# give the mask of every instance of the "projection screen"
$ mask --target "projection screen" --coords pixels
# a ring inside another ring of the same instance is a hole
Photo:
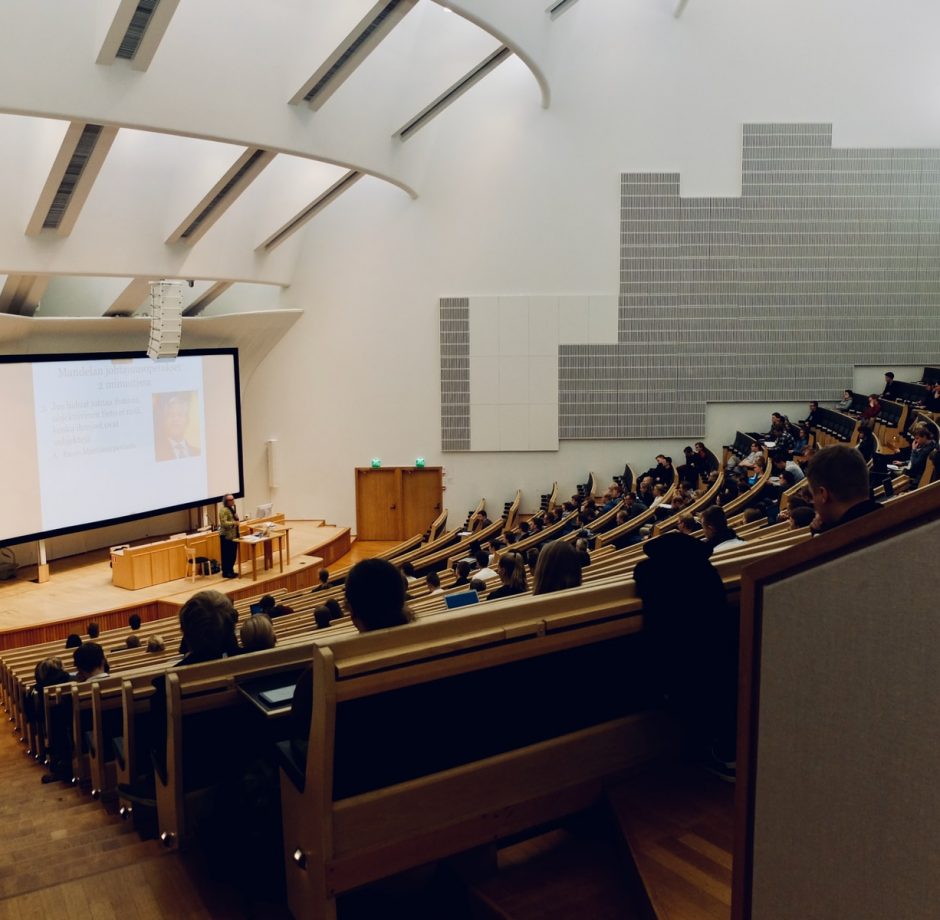
[[[0,356],[0,409],[5,459],[0,476],[0,543],[14,543],[213,502],[229,492],[241,496],[243,488],[237,349],[181,352],[177,359],[154,361],[139,354]]]

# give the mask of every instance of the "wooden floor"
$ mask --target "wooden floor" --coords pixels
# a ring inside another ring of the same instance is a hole
[[[730,917],[734,811],[734,787],[696,767],[678,766],[671,769],[650,772],[634,778],[608,793],[610,804],[633,854],[637,869],[659,920],[726,920]]]
[[[281,904],[246,904],[238,895],[209,881],[191,857],[166,852],[155,840],[142,840],[131,826],[77,788],[58,783],[43,785],[39,780],[44,771],[24,754],[25,749],[5,730],[0,733],[0,784],[3,788],[0,821],[0,920],[92,920],[155,920],[172,917],[197,920],[265,918],[284,920],[290,916]]]
[[[597,821],[583,819],[570,826],[553,830],[500,850],[497,855],[497,872],[489,877],[468,881],[469,892],[486,915],[514,920],[569,920],[573,918],[590,918],[594,920],[645,920],[641,899],[633,889],[625,861],[630,859],[624,847],[601,831]]]
[[[244,587],[251,577],[250,567],[244,566],[242,579],[230,582],[219,575],[199,578],[195,583],[182,579],[132,591],[112,586],[109,550],[100,550],[52,562],[49,581],[43,584],[35,582],[35,566],[24,567],[13,581],[0,582],[0,632],[74,617],[87,616],[157,599],[183,601],[197,591],[210,588],[224,591],[232,587]],[[345,528],[324,525],[322,521],[289,520],[285,523],[290,527],[291,557],[285,572],[296,571],[307,566],[319,566],[322,561],[315,551],[334,540]]]

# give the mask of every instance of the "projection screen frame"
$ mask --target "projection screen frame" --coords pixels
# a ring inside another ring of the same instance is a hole
[[[130,514],[91,521],[8,538],[4,538],[0,530],[0,548],[10,547],[60,536],[107,527],[219,503],[224,495],[209,495],[202,499],[166,506],[162,506]],[[232,357],[238,481],[238,489],[230,492],[236,498],[244,498],[244,467],[242,443],[242,430],[240,381],[238,347],[218,347],[211,348],[181,349],[177,357],[228,356]],[[55,362],[106,361],[137,359],[150,360],[145,351],[122,352],[108,351],[104,352],[94,352],[47,354],[0,354],[0,365],[19,364],[34,364]]]

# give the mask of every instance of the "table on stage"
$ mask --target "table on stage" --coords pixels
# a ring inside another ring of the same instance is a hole
[[[237,557],[238,575],[241,576],[241,568],[243,560],[243,546],[247,550],[251,560],[253,581],[257,581],[257,550],[259,546],[263,547],[263,570],[273,568],[273,545],[277,540],[278,549],[279,571],[284,572],[285,555],[288,565],[290,561],[289,527],[279,527],[265,530],[264,532],[241,537],[234,542],[239,543]]]

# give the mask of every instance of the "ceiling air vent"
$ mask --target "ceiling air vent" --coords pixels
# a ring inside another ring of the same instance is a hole
[[[69,235],[88,196],[118,131],[117,127],[79,122],[72,122],[67,130],[26,229],[27,236],[38,236],[44,232],[62,237]]]
[[[578,0],[556,0],[546,8],[546,11],[553,20],[572,7]]]
[[[112,65],[118,60],[127,61],[134,70],[146,71],[150,65],[181,0],[117,0],[116,9],[96,60],[100,65]],[[113,6],[116,0],[110,0]]]
[[[139,48],[145,33],[151,21],[152,15],[161,0],[139,0],[130,22],[116,53],[117,58],[127,60],[133,60]]]
[[[95,124],[85,124],[56,191],[53,200],[43,221],[42,229],[58,229],[74,194],[77,185],[93,153],[102,131],[102,126]]]
[[[295,104],[305,101],[313,110],[317,111],[414,6],[418,0],[383,0],[375,5],[289,102]]]
[[[169,244],[180,242],[192,245],[199,240],[248,186],[274,158],[275,153],[261,148],[248,148],[174,231],[166,241]]]
[[[278,246],[324,208],[355,184],[365,174],[356,170],[350,170],[341,178],[306,207],[256,248],[257,252],[269,252]]]
[[[501,63],[514,53],[506,46],[501,46],[472,70],[454,84],[400,129],[394,135],[402,140],[406,140],[458,98]]]

